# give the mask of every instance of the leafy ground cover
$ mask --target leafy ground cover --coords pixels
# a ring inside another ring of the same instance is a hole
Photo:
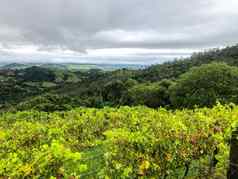
[[[236,126],[238,113],[238,106],[233,105],[223,106],[219,104],[213,108],[203,108],[192,110],[181,110],[171,111],[163,108],[157,109],[152,109],[144,107],[129,107],[94,109],[95,108],[79,108],[65,112],[56,112],[50,113],[31,111],[12,113],[5,113],[0,116],[0,176],[12,178],[124,178],[204,178],[209,177],[226,178],[229,161],[229,143],[231,132]]]

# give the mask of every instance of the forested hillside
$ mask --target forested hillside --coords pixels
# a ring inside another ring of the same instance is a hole
[[[75,71],[35,66],[27,68],[0,70],[0,102],[1,106],[0,121],[0,178],[55,178],[59,179],[94,178],[147,178],[151,179],[158,178],[216,178],[223,179],[232,174],[232,167],[238,165],[231,160],[231,135],[237,130],[238,100],[238,46],[194,54],[191,58],[179,60],[138,70],[124,69],[109,71],[94,69],[86,71]],[[237,143],[237,136],[233,137]]]
[[[141,75],[139,75],[138,79],[145,80],[154,81],[158,81],[164,79],[173,79],[186,72],[192,67],[196,67],[202,65],[202,64],[206,64],[214,62],[223,62],[233,66],[238,66],[238,45],[234,46],[228,47],[221,49],[212,49],[204,52],[194,53],[190,58],[182,59],[178,59],[174,61],[166,63],[159,65],[154,65],[142,71]]]
[[[66,110],[81,106],[100,108],[106,106],[118,106],[127,105],[131,106],[140,105],[144,105],[155,108],[160,106],[168,108],[187,107],[191,108],[195,105],[200,106],[213,106],[218,100],[222,103],[232,102],[237,103],[237,92],[236,79],[238,60],[238,46],[234,46],[221,49],[214,49],[204,52],[193,54],[190,58],[177,60],[159,65],[154,65],[144,69],[136,70],[122,69],[111,71],[105,71],[98,69],[91,69],[87,71],[80,71],[50,68],[35,66],[27,68],[17,69],[4,69],[0,70],[0,78],[1,82],[0,95],[0,104],[2,110],[24,110],[31,109],[47,111]],[[208,88],[210,92],[205,94],[201,91]],[[224,81],[219,81],[220,76],[224,77]],[[210,84],[218,84],[214,86]],[[213,83],[207,83],[208,81]]]

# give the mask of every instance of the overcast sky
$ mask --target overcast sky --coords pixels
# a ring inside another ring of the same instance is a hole
[[[238,0],[0,0],[0,62],[11,62],[15,61],[20,62],[36,62],[40,61],[45,62],[63,62],[116,63],[158,63],[163,60],[168,60],[177,57],[185,57],[195,51],[201,50],[214,47],[222,47],[228,45],[232,45],[238,43]]]

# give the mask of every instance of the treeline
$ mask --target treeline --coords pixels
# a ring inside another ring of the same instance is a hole
[[[76,72],[35,67],[20,70],[0,71],[0,79],[2,84],[0,90],[0,103],[3,110],[22,110],[33,109],[46,111],[65,110],[80,106],[93,107],[100,108],[106,106],[112,106],[114,107],[127,105],[131,106],[144,105],[154,108],[160,107],[173,108],[192,108],[195,106],[203,107],[204,106],[213,106],[218,101],[222,103],[238,103],[238,45],[221,49],[214,49],[207,51],[193,54],[190,58],[177,60],[159,65],[154,65],[145,69],[135,70],[122,69],[108,72],[96,69],[93,69],[86,72]]]

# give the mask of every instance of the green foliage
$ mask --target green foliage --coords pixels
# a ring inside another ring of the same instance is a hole
[[[123,97],[127,99],[127,104],[132,105],[147,105],[145,106],[156,108],[156,107],[165,106],[163,107],[170,105],[169,94],[168,88],[172,83],[171,81],[167,80],[163,80],[163,81],[155,83],[143,83],[136,85],[135,85],[128,89],[128,93]]]
[[[168,108],[176,107],[191,107],[195,105],[204,106],[212,106],[216,100],[223,102],[233,102],[237,104],[236,95],[232,96],[226,91],[229,87],[224,86],[224,90],[217,93],[216,83],[213,90],[209,85],[209,92],[205,96],[200,96],[199,100],[187,97],[181,99],[184,94],[182,86],[180,92],[169,91],[167,86],[160,83],[162,81],[174,81],[178,80],[179,76],[188,72],[191,68],[216,62],[224,62],[229,65],[234,66],[238,66],[238,45],[221,49],[214,49],[194,54],[190,57],[185,59],[179,59],[161,64],[157,65],[153,65],[147,68],[134,70],[130,69],[124,69],[122,64],[121,69],[110,71],[91,68],[102,65],[95,65],[89,64],[84,67],[88,70],[78,71],[74,71],[79,67],[83,65],[77,64],[30,64],[26,65],[18,64],[11,64],[0,69],[0,111],[12,110],[18,104],[28,104],[21,109],[27,109],[26,106],[39,110],[47,111],[60,110],[67,110],[76,107],[83,106],[100,108],[106,106],[139,105],[144,105],[155,108],[161,106]],[[46,94],[56,95],[63,99],[52,101],[44,100]],[[34,100],[40,102],[38,107],[32,106]],[[195,90],[186,94],[196,96]],[[167,97],[171,96],[175,106],[171,106],[171,100]],[[203,75],[204,83],[206,83],[207,78]],[[235,87],[231,93],[235,94]],[[42,96],[43,100],[35,100],[41,98]],[[178,98],[174,95],[178,93]],[[73,71],[68,70],[73,68]],[[223,89],[223,86],[218,87]],[[236,85],[229,85],[233,87]],[[203,93],[205,95],[205,88]]]
[[[233,45],[235,46],[228,47],[221,49],[213,49],[207,50],[203,52],[195,53],[190,57],[185,59],[178,59],[171,62],[167,62],[162,64],[154,65],[151,66],[141,71],[139,71],[139,73],[136,77],[137,80],[146,82],[151,81],[153,82],[158,81],[165,79],[175,79],[177,78],[184,73],[188,72],[190,68],[195,67],[202,66],[200,65],[216,62],[223,62],[233,66],[238,66],[238,45]]]
[[[91,101],[89,98],[87,102],[77,98],[72,98],[68,96],[64,95],[61,96],[53,94],[43,94],[45,95],[38,96],[24,102],[20,103],[15,106],[15,110],[20,111],[31,109],[32,110],[43,111],[47,112],[60,111],[65,111],[70,110],[77,106],[88,106],[93,105],[91,106],[96,106],[96,104]]]
[[[171,92],[171,100],[173,104],[176,108],[185,107],[194,107],[194,105],[203,106],[210,106],[215,105],[216,101],[220,101],[222,103],[237,102],[238,96],[238,68],[229,66],[223,63],[211,63],[213,64],[203,65],[200,67],[193,68],[188,72],[184,74],[178,79],[176,84],[172,86],[170,90]]]
[[[11,129],[5,131],[1,129],[1,134],[0,138],[1,142],[0,156],[0,176],[7,176],[13,178],[49,178],[52,176],[57,176],[61,175],[66,177],[69,176],[79,175],[79,174],[87,169],[85,165],[80,163],[81,159],[81,154],[78,152],[74,152],[63,144],[64,143],[60,138],[56,139],[52,139],[51,135],[55,135],[59,132],[53,128],[51,129],[47,129],[46,126],[37,122],[23,121],[17,121],[11,125]]]
[[[157,110],[151,109],[144,107],[129,107],[97,109],[89,108],[80,108],[66,112],[61,112],[47,113],[34,111],[30,112],[5,113],[0,118],[0,176],[14,178],[48,178],[52,177],[65,178],[73,177],[78,178],[152,178],[183,178],[187,166],[188,168],[188,173],[186,177],[203,178],[216,177],[225,179],[229,156],[229,139],[233,128],[237,123],[238,107],[233,105],[229,106],[224,106],[218,105],[211,109],[206,108],[193,110],[181,110],[171,111],[161,108]],[[215,165],[211,167],[211,163],[214,158],[219,162]],[[216,156],[212,159],[211,156]]]
[[[48,69],[38,67],[34,66],[35,67],[31,67],[24,70],[23,71],[21,78],[25,81],[31,81],[35,82],[40,81],[53,81],[55,80],[55,76],[54,72]]]
[[[102,94],[105,101],[108,101],[115,104],[119,104],[121,99],[123,95],[126,90],[126,86],[125,85],[122,81],[118,80],[110,82],[106,83],[103,90],[103,94]]]

